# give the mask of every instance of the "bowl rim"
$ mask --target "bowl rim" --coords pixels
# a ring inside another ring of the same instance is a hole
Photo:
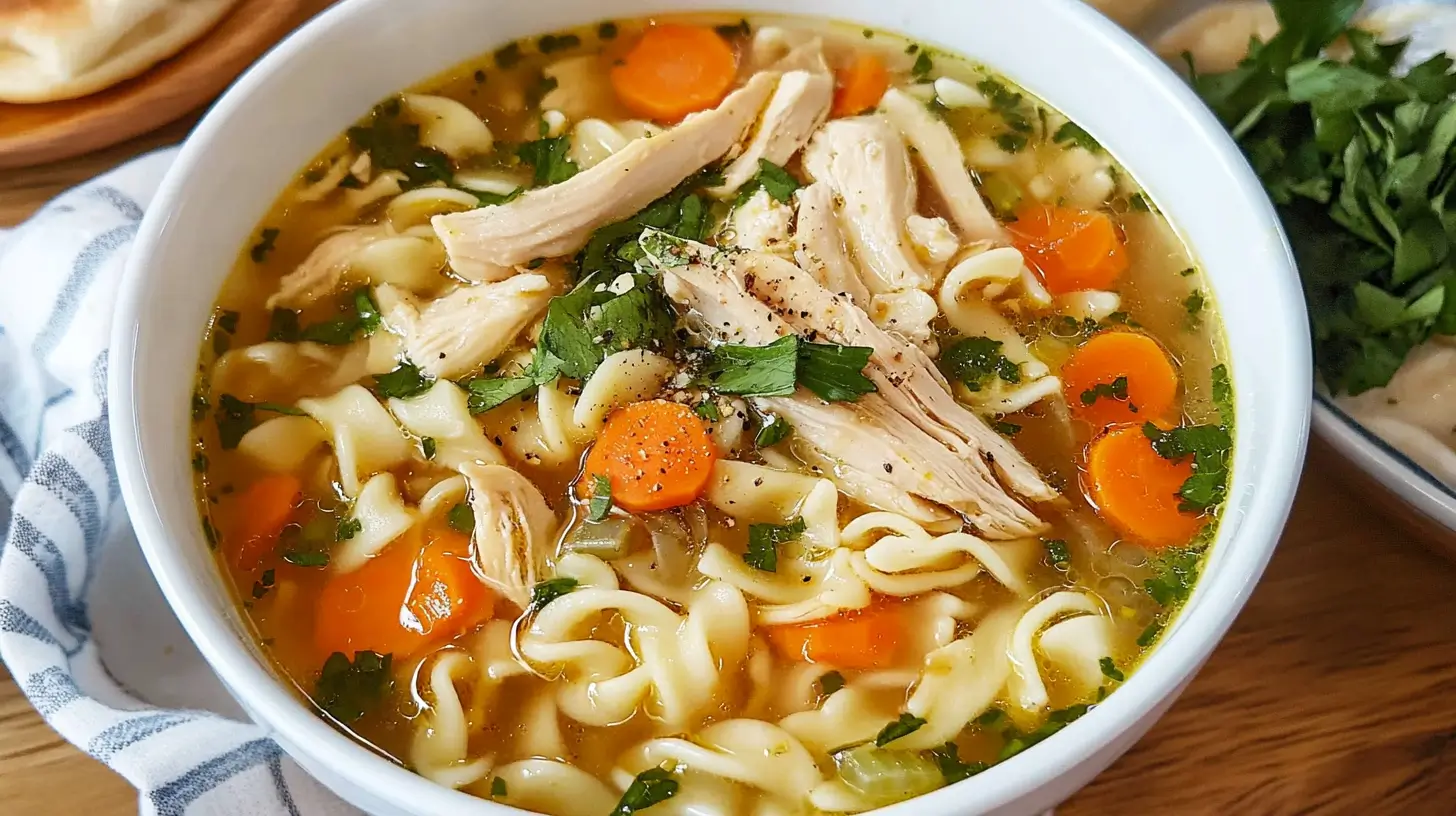
[[[1312,421],[1314,432],[1329,443],[1345,458],[1388,489],[1403,502],[1433,522],[1449,530],[1456,531],[1456,488],[1445,483],[1402,451],[1382,438],[1341,407],[1339,403],[1325,394],[1317,391],[1314,395]]]
[[[1280,274],[1270,280],[1283,311],[1280,328],[1289,345],[1279,349],[1291,367],[1272,400],[1281,410],[1257,421],[1276,427],[1279,443],[1266,450],[1248,451],[1235,443],[1238,457],[1257,458],[1264,478],[1232,534],[1226,515],[1217,546],[1231,551],[1217,575],[1201,577],[1194,594],[1165,637],[1119,690],[1053,738],[969,780],[876,812],[888,815],[961,812],[969,802],[991,810],[1018,801],[1136,730],[1158,706],[1172,701],[1229,628],[1266,566],[1293,501],[1309,430],[1311,365],[1308,345],[1296,342],[1307,335],[1306,315],[1293,259],[1270,202],[1241,152],[1189,87],[1131,35],[1077,0],[1036,0],[1070,18],[1103,47],[1116,50],[1202,133],[1208,158],[1227,170],[1240,195],[1236,204],[1258,212],[1277,235],[1283,257],[1269,259]],[[191,134],[163,181],[141,227],[119,289],[108,376],[111,428],[121,489],[145,557],[172,609],[207,661],[243,706],[311,772],[324,771],[403,812],[504,814],[521,812],[435,784],[387,759],[330,726],[252,654],[222,617],[212,612],[210,596],[169,553],[172,537],[188,537],[166,527],[148,473],[186,466],[184,461],[160,465],[142,449],[136,383],[139,323],[167,216],[229,122],[230,112],[242,105],[269,75],[286,70],[291,59],[339,21],[392,0],[346,0],[321,13],[272,50],[230,88]],[[1237,466],[1231,480],[1231,495],[1239,473]]]

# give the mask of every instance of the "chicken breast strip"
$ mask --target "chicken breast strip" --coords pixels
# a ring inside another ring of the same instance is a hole
[[[452,379],[467,374],[492,361],[513,343],[522,330],[544,311],[554,293],[554,287],[546,277],[538,274],[522,274],[502,281],[461,287],[422,306],[411,293],[388,284],[381,285],[374,290],[386,325],[403,337],[403,345],[409,360],[431,377]]]
[[[555,185],[530,191],[510,203],[433,217],[432,222],[455,272],[472,280],[497,281],[516,274],[515,267],[535,259],[563,256],[580,250],[597,228],[629,218],[737,145],[755,121],[778,82],[779,74],[762,71],[726,98],[717,108],[688,116],[681,124],[656,136],[635,140],[597,165]]]
[[[783,166],[805,145],[813,134],[827,119],[833,98],[834,84],[831,74],[802,71],[791,71],[783,75],[759,120],[756,128],[746,147],[724,170],[725,183],[708,191],[717,198],[730,198],[760,170],[760,160]]]

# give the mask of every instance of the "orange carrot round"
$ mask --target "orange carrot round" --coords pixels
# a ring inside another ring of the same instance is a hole
[[[1016,212],[1017,220],[1007,226],[1014,244],[1038,272],[1048,290],[1054,294],[1110,288],[1128,268],[1129,262],[1124,240],[1117,227],[1106,213],[1059,206],[1028,204]]]
[[[1178,491],[1192,473],[1191,462],[1166,460],[1156,452],[1140,424],[1114,428],[1097,438],[1090,446],[1084,479],[1089,499],[1102,517],[1126,536],[1152,548],[1180,545],[1189,541],[1202,526],[1203,520],[1197,515],[1181,511]]]
[[[611,71],[611,81],[618,97],[628,109],[638,116],[664,121],[677,121],[689,114],[716,106],[731,89],[737,74],[737,58],[730,44],[711,28],[673,24],[650,27],[635,45]]]
[[[298,478],[290,474],[271,474],[253,483],[239,495],[232,507],[232,520],[225,542],[230,560],[234,567],[242,571],[256,570],[276,548],[280,535],[302,501],[302,485]]]
[[[767,632],[770,642],[787,660],[822,663],[841,668],[868,669],[893,665],[899,656],[904,621],[901,602],[880,599],[863,609],[846,611],[824,619],[801,624],[768,627]]]
[[[890,86],[888,70],[883,61],[874,54],[863,53],[856,56],[854,62],[836,72],[836,84],[831,116],[835,118],[860,115],[876,107]]]
[[[473,628],[493,615],[495,596],[470,569],[469,541],[450,531],[432,529],[426,542],[416,528],[388,545],[381,553],[353,572],[331,574],[318,595],[314,628],[315,642],[321,657],[338,651],[348,655],[363,649],[404,658],[430,645],[447,641]]]
[[[595,476],[607,476],[614,504],[632,512],[657,511],[685,505],[696,499],[706,489],[717,455],[717,450],[701,419],[688,406],[664,400],[653,400],[631,404],[611,414],[587,458],[583,476],[582,493],[590,495]]]
[[[1119,423],[1154,421],[1165,418],[1175,405],[1179,386],[1178,374],[1168,354],[1157,341],[1146,335],[1130,331],[1105,331],[1095,335],[1076,349],[1061,371],[1065,398],[1074,416],[1100,428]]]

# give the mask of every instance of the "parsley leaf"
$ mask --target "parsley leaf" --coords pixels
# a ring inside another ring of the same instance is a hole
[[[699,379],[718,393],[745,396],[784,396],[794,393],[797,381],[799,338],[790,334],[764,346],[754,346],[723,344],[714,348],[707,354]]]
[[[1085,130],[1074,122],[1068,121],[1057,130],[1053,138],[1054,142],[1061,144],[1068,148],[1075,146],[1081,147],[1090,152],[1097,153],[1102,151],[1102,146]]]
[[[416,365],[406,361],[387,374],[374,376],[376,390],[382,397],[409,398],[422,394],[432,386],[433,381],[424,375]]]
[[[1135,641],[1139,647],[1145,648],[1153,644],[1163,628],[1163,624],[1159,621],[1154,621],[1147,626]]]
[[[798,180],[786,171],[783,167],[765,159],[760,159],[758,172],[741,188],[737,201],[740,204],[753,196],[760,189],[768,193],[771,198],[783,204],[789,204],[795,191],[802,186]]]
[[[721,412],[716,402],[710,398],[706,398],[694,406],[694,413],[698,416],[706,421],[713,422],[717,422],[721,420]]]
[[[363,526],[362,521],[356,518],[339,520],[335,535],[335,539],[340,542],[352,539],[356,535],[363,530]]]
[[[579,584],[578,579],[563,576],[541,581],[533,587],[530,605],[532,609],[539,609],[560,597],[576,589]]]
[[[518,145],[516,152],[521,161],[532,166],[534,171],[533,184],[538,187],[557,184],[573,177],[579,172],[579,168],[569,156],[570,146],[570,138],[564,135],[559,137],[539,139]]]
[[[871,348],[801,341],[798,350],[797,382],[827,402],[853,401],[876,390],[876,386],[863,372],[874,352]]]
[[[420,127],[403,119],[403,106],[400,98],[395,97],[375,107],[366,123],[347,129],[347,138],[356,150],[369,153],[374,170],[396,170],[405,174],[406,179],[402,186],[407,189],[437,182],[449,183],[453,180],[454,168],[451,159],[440,150],[420,144]]]
[[[1016,384],[1022,381],[1020,366],[1008,359],[1002,351],[1002,343],[986,337],[968,337],[957,341],[942,351],[938,364],[948,378],[963,383],[971,392],[977,392],[988,386],[991,380],[998,377],[1007,383]]]
[[[501,798],[508,795],[507,788],[507,784],[503,778],[496,776],[492,778],[490,789],[490,798]]]
[[[314,700],[323,710],[340,723],[348,724],[360,719],[366,712],[388,695],[394,683],[391,674],[392,654],[381,655],[372,651],[355,652],[352,662],[344,653],[335,652],[328,657],[323,666],[315,688]]]
[[[1025,734],[1011,732],[1001,750],[998,759],[1003,761],[1052,736],[1083,715],[1092,708],[1086,704],[1079,704],[1051,712],[1045,722],[1032,732]]]
[[[933,70],[933,61],[928,52],[928,49],[920,49],[917,57],[911,69],[912,78],[916,81],[923,81],[927,79]]]
[[[1054,566],[1060,568],[1070,566],[1071,560],[1070,551],[1066,541],[1061,539],[1050,539],[1043,542],[1044,548],[1046,549],[1049,562]]]
[[[1124,401],[1128,400],[1128,378],[1124,376],[1119,376],[1110,383],[1097,383],[1091,388],[1084,390],[1079,398],[1083,406],[1091,406],[1098,400],[1104,398]],[[1129,405],[1130,410],[1137,412],[1136,406]]]
[[[562,362],[542,346],[538,346],[529,365],[518,374],[504,377],[484,377],[472,379],[465,384],[468,391],[468,407],[472,414],[483,413],[556,379],[561,370]]]
[[[755,437],[755,446],[760,449],[771,447],[783,441],[792,435],[793,427],[785,420],[780,417],[770,415],[763,417],[763,421]]]
[[[600,522],[606,519],[610,513],[613,505],[611,480],[602,474],[597,474],[592,477],[592,493],[589,504],[588,520],[592,522]]]
[[[1191,593],[1200,571],[1202,550],[1197,548],[1176,548],[1164,550],[1152,564],[1153,576],[1144,581],[1144,587],[1155,602],[1164,607],[1173,606],[1186,600]]]
[[[913,733],[926,724],[927,720],[906,712],[901,714],[897,720],[884,727],[875,738],[875,747],[883,747],[892,742]]]
[[[255,406],[230,394],[222,394],[219,398],[215,418],[221,447],[225,450],[235,449],[242,438],[253,427]]]
[[[559,365],[560,374],[580,380],[588,379],[608,354],[633,348],[661,351],[670,347],[674,339],[675,313],[655,277],[645,274],[633,274],[609,279],[608,274],[596,273],[589,276],[568,294],[554,298],[548,307],[539,341],[540,347],[553,356]],[[537,373],[538,384],[544,384],[543,374]],[[631,287],[622,289],[623,282]]]
[[[777,571],[778,548],[780,544],[796,540],[806,531],[806,525],[802,517],[796,517],[786,525],[764,524],[753,524],[749,526],[748,549],[742,556],[744,562],[758,570],[772,573]]]
[[[1099,661],[1099,665],[1104,676],[1116,682],[1123,682],[1125,679],[1125,675],[1116,665],[1115,661],[1109,656],[1104,656]]]
[[[992,428],[1000,434],[1009,437],[1013,437],[1022,430],[1022,426],[1007,421],[999,420],[991,421]]]
[[[264,263],[275,248],[276,241],[281,233],[278,228],[268,227],[261,230],[259,234],[259,240],[250,249],[250,257],[253,262],[259,264]]]
[[[438,445],[437,440],[433,437],[426,436],[421,438],[421,450],[423,457],[427,460],[433,460],[436,454]]]
[[[469,535],[473,533],[475,526],[475,516],[472,508],[468,502],[463,501],[453,505],[447,513],[446,519],[449,526],[459,532]]]
[[[936,763],[947,785],[956,783],[986,770],[989,766],[985,763],[980,762],[966,763],[960,759],[957,745],[953,742],[948,742],[943,745],[930,751],[931,757]]]
[[[820,676],[817,682],[819,689],[819,693],[823,696],[828,696],[833,694],[845,686],[845,679],[841,673],[837,671],[831,671]]]
[[[678,793],[680,784],[674,777],[672,773],[662,768],[651,768],[637,775],[609,816],[631,816],[670,799]]]
[[[1228,428],[1222,425],[1200,425],[1180,427],[1165,432],[1151,423],[1146,423],[1142,428],[1158,455],[1165,459],[1177,461],[1192,457],[1192,474],[1179,489],[1180,509],[1187,511],[1201,511],[1214,507],[1223,501],[1226,493],[1229,465],[1233,442]]]

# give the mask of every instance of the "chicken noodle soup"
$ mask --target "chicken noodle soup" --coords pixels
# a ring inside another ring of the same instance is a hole
[[[1191,591],[1224,498],[1233,423],[1216,317],[1201,274],[1154,204],[1086,131],[1000,77],[963,59],[883,33],[804,20],[692,17],[612,22],[510,44],[431,83],[382,102],[303,171],[261,223],[222,290],[202,354],[194,415],[198,496],[205,529],[268,654],[325,718],[428,779],[499,802],[547,814],[862,812],[958,782],[1057,733],[1125,682]]]

